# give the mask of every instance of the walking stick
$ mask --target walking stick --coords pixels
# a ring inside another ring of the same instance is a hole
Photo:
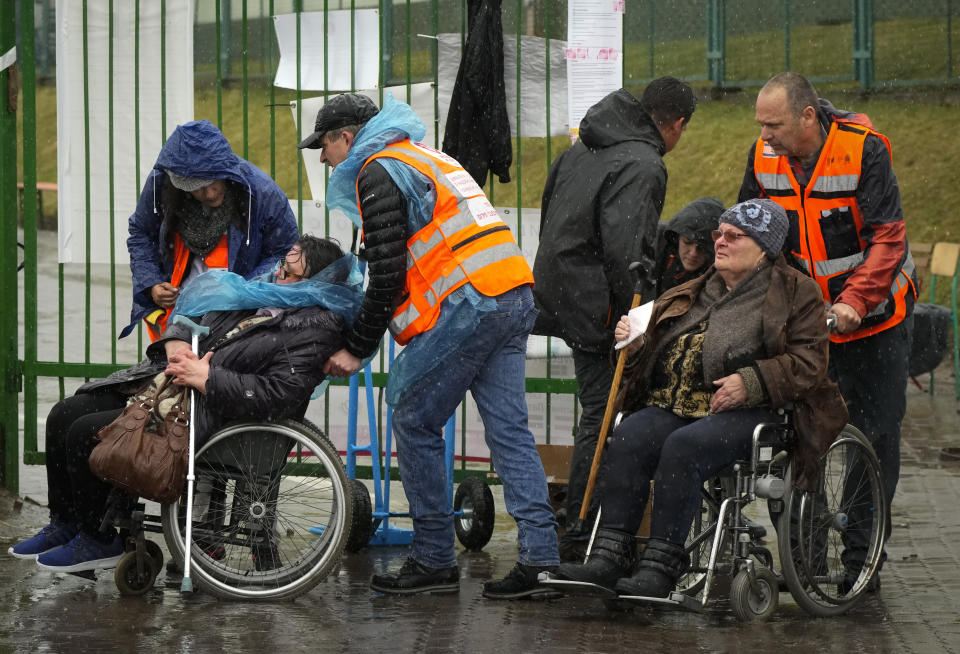
[[[185,522],[184,551],[184,562],[183,577],[180,589],[182,593],[193,592],[193,584],[190,576],[191,562],[192,539],[193,490],[195,477],[194,470],[196,399],[196,390],[191,387],[190,398],[190,405],[187,482],[187,500]],[[182,315],[176,315],[173,320],[174,324],[181,324],[191,332],[191,348],[194,354],[198,356],[199,342],[199,336],[209,333],[209,327],[201,326]]]
[[[579,515],[580,520],[586,519],[593,490],[606,438],[612,421],[613,411],[627,356],[628,348],[624,347],[620,352],[618,358],[614,376],[611,386],[599,435]],[[629,270],[638,270],[638,280],[636,284],[631,309],[639,306],[642,300],[642,287],[645,280],[644,271],[641,262],[630,263]]]

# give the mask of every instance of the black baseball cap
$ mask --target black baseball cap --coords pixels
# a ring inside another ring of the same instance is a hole
[[[370,98],[364,95],[356,93],[345,93],[330,98],[321,108],[317,114],[314,133],[306,138],[298,144],[298,148],[320,149],[322,143],[322,138],[326,132],[349,125],[363,125],[380,111]]]

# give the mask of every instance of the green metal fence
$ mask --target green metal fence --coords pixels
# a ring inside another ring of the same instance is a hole
[[[17,490],[19,463],[40,464],[44,459],[36,425],[52,403],[69,392],[84,378],[99,377],[139,359],[145,345],[142,333],[117,343],[116,335],[129,312],[128,268],[115,265],[58,263],[50,232],[38,229],[56,209],[54,195],[43,191],[40,205],[32,201],[40,182],[58,182],[56,117],[55,0],[0,0],[0,57],[16,45],[17,64],[0,72],[0,308],[0,445],[3,449],[2,484]],[[732,0],[627,0],[624,18],[623,84],[636,89],[658,75],[673,74],[705,87],[755,86],[782,69],[799,70],[816,82],[845,83],[867,88],[891,85],[956,84],[960,63],[953,47],[955,3],[951,0],[917,0],[908,6],[891,0],[809,1]],[[465,35],[467,19],[466,0],[198,0],[194,19],[194,115],[220,125],[236,152],[270,173],[292,199],[301,218],[311,204],[305,170],[296,152],[290,105],[324,92],[282,89],[272,85],[279,55],[271,16],[288,13],[378,10],[380,43],[379,87],[434,83],[434,108],[439,111],[437,33]],[[514,145],[513,182],[504,185],[491,179],[487,191],[496,206],[515,207],[521,241],[524,227],[534,221],[549,163],[569,142],[566,136],[528,136],[520,126]],[[503,0],[504,41],[519,53],[528,36],[543,39],[548,96],[552,67],[550,46],[566,39],[567,2],[560,0]],[[566,366],[557,372],[556,344],[548,344],[548,356],[527,383],[530,402],[543,407],[546,439],[557,438],[555,415],[560,407],[576,421],[575,385]],[[113,170],[117,144],[112,140],[87,145],[85,170],[70,171],[89,182],[90,176]],[[125,233],[127,215],[118,215],[111,203],[110,234],[86,233],[86,241]],[[111,17],[118,8],[166,7],[166,0],[114,0],[108,5]],[[344,410],[328,397],[322,404],[324,422]],[[514,92],[518,98],[526,81],[518,63]],[[386,366],[380,361],[373,381],[382,388]],[[17,273],[18,240],[23,244],[24,271]],[[99,72],[110,79],[109,93],[115,93],[113,68]],[[85,40],[84,57],[103,44]],[[313,36],[300,31],[298,18],[297,45]],[[542,109],[550,125],[552,105],[546,101]],[[16,185],[23,183],[22,207],[18,207]],[[120,190],[136,198],[139,186]],[[334,231],[325,214],[322,231]],[[521,126],[519,101],[514,123]],[[87,12],[88,0],[76,1]],[[300,124],[313,118],[297,115]],[[466,410],[459,423],[467,427]]]

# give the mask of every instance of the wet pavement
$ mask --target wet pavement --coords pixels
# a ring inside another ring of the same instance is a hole
[[[960,652],[960,510],[960,462],[941,459],[941,448],[960,445],[960,424],[948,369],[939,374],[935,399],[911,385],[902,450],[902,476],[893,509],[894,529],[882,578],[882,589],[846,616],[812,619],[784,592],[775,616],[765,624],[741,624],[721,602],[712,613],[697,614],[661,609],[611,613],[597,600],[574,598],[546,601],[491,602],[480,595],[483,580],[504,575],[512,566],[516,556],[513,523],[503,510],[502,495],[494,486],[498,515],[494,537],[481,553],[459,551],[461,586],[460,594],[398,598],[377,595],[367,588],[370,575],[400,564],[407,553],[404,548],[371,548],[345,557],[339,569],[308,594],[293,601],[278,603],[222,602],[201,593],[181,596],[178,579],[168,581],[162,572],[154,588],[142,597],[121,597],[110,572],[100,573],[96,581],[38,571],[32,563],[11,558],[6,548],[46,524],[46,510],[39,502],[0,492],[0,652],[135,651],[139,652],[388,651],[407,652],[619,652],[629,650],[727,652],[747,651],[888,652]],[[34,467],[28,477],[42,472]]]

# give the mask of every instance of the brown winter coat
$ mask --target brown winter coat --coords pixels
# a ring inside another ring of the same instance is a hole
[[[794,484],[801,489],[812,490],[816,482],[817,459],[823,455],[847,422],[848,412],[835,383],[827,377],[829,339],[821,291],[812,279],[790,267],[781,255],[774,264],[763,305],[761,319],[764,350],[768,358],[755,360],[754,366],[767,394],[770,406],[775,409],[790,403],[794,405],[794,422],[798,436],[794,459]],[[657,338],[666,330],[666,321],[684,315],[689,309],[714,268],[705,275],[667,291],[655,303],[652,317],[644,337],[644,347],[630,358],[618,399],[619,407],[631,412],[642,408],[651,367],[650,353],[656,351]],[[737,371],[733,369],[724,371],[725,376]]]

